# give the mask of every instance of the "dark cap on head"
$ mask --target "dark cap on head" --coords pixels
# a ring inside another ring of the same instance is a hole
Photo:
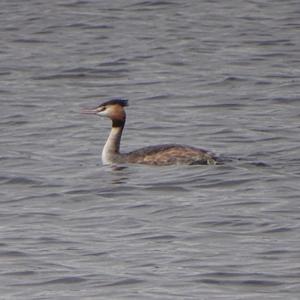
[[[113,99],[108,101],[107,101],[101,104],[100,106],[115,105],[119,105],[123,107],[129,106],[128,105],[128,100],[124,99]]]

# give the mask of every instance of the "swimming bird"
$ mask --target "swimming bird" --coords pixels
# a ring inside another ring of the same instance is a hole
[[[190,165],[199,164],[206,165],[217,164],[218,161],[215,155],[205,150],[190,146],[177,144],[165,144],[145,147],[137,150],[126,153],[120,153],[120,145],[122,134],[126,120],[126,116],[125,107],[128,106],[128,100],[122,99],[115,99],[104,102],[94,109],[86,109],[82,110],[82,113],[91,114],[108,117],[112,122],[112,127],[110,133],[102,151],[102,161],[104,165],[120,164],[127,163],[155,165],[164,166],[162,165],[185,164]]]

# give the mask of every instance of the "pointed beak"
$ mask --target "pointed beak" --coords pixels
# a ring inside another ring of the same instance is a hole
[[[98,110],[96,109],[82,108],[80,111],[81,114],[97,114],[98,112]]]

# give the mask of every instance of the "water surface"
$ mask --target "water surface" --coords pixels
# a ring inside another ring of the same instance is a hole
[[[299,53],[300,7],[298,1],[187,1],[71,1],[67,0],[33,1],[2,1],[0,5],[0,33],[2,44],[0,55],[1,104],[0,235],[1,294],[3,299],[276,299],[297,300],[300,292],[299,177],[300,57]],[[80,107],[93,106],[116,96],[130,99],[126,128],[122,142],[122,150],[127,151],[148,145],[177,142],[206,148],[233,160],[221,166],[174,166],[164,167],[130,166],[116,170],[101,164],[100,153],[111,126],[107,120],[79,115]]]

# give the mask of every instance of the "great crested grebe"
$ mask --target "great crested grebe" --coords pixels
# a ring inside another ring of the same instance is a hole
[[[91,114],[95,114],[101,116],[106,116],[112,120],[112,127],[108,138],[102,151],[102,160],[103,164],[133,163],[137,164],[160,165],[186,164],[188,165],[199,164],[206,165],[217,164],[217,158],[210,152],[197,148],[185,145],[169,144],[145,147],[128,153],[120,153],[120,144],[122,133],[126,119],[126,114],[124,108],[128,105],[128,101],[123,99],[115,99],[103,103],[94,109],[88,109],[82,110],[82,113]]]

